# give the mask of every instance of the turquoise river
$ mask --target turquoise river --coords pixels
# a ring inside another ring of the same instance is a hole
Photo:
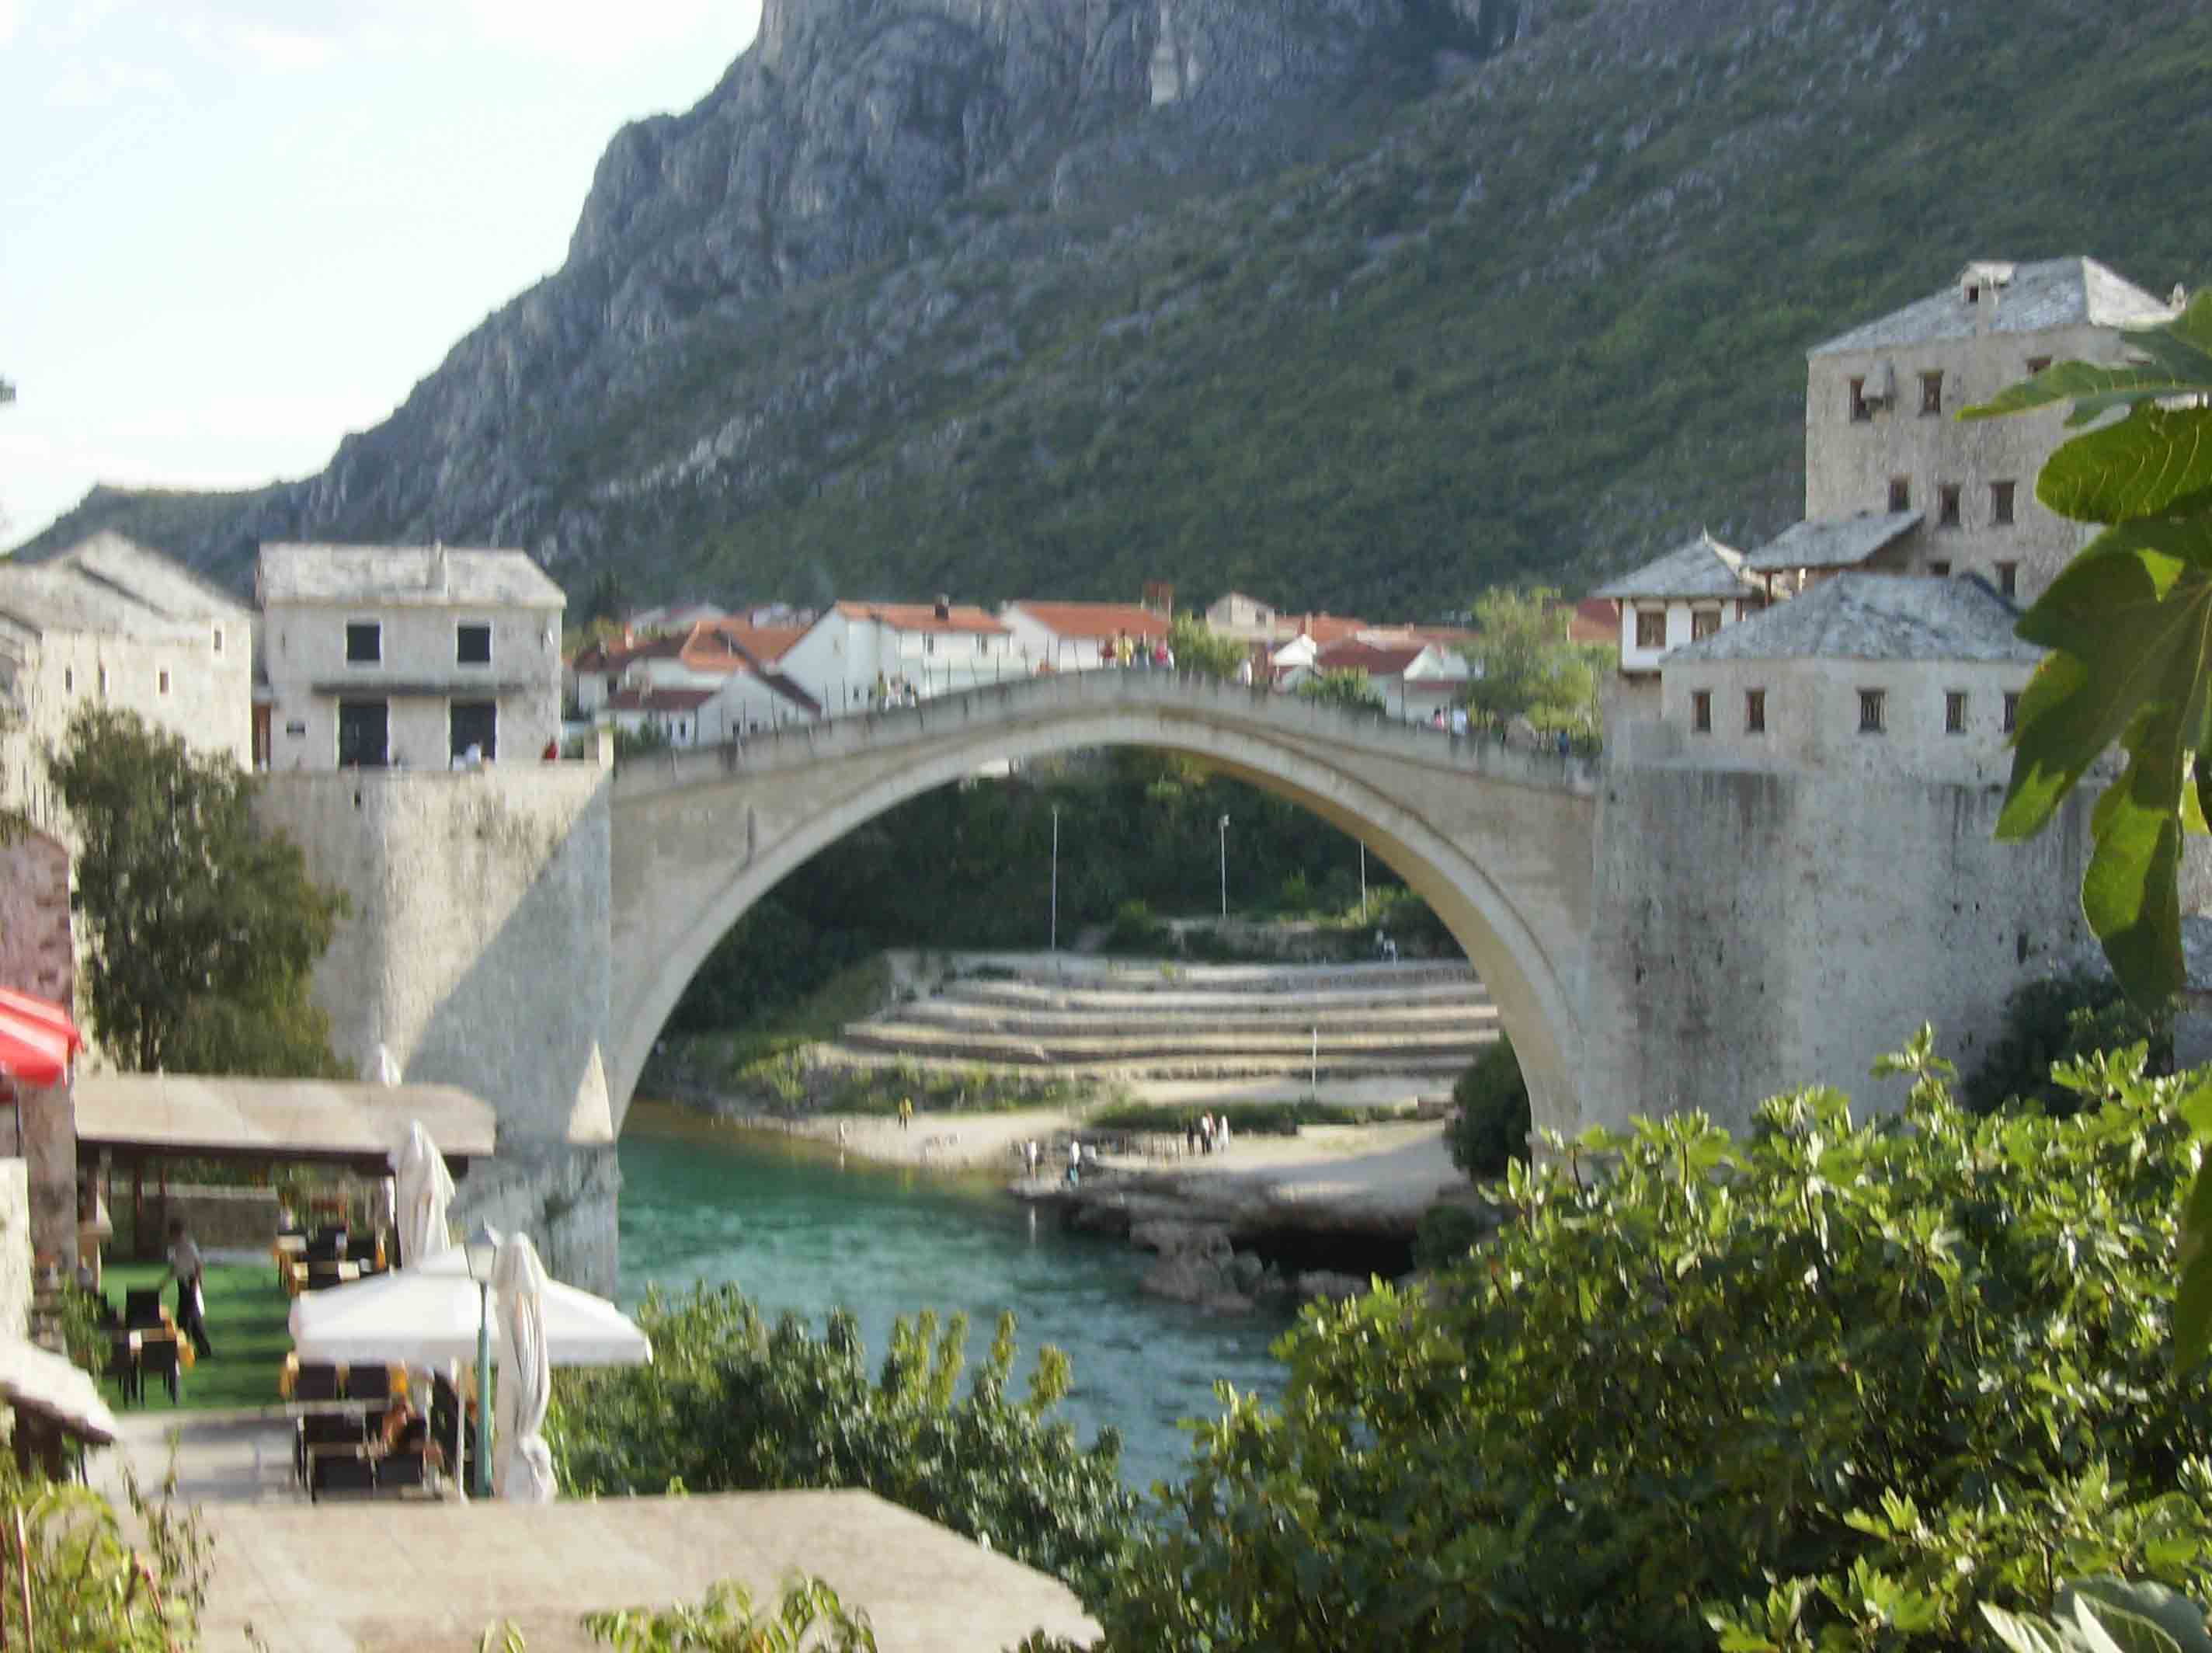
[[[1040,1343],[1060,1346],[1073,1361],[1074,1386],[1061,1411],[1087,1443],[1102,1425],[1123,1432],[1123,1479],[1137,1489],[1178,1474],[1188,1443],[1179,1420],[1214,1414],[1216,1379],[1274,1396],[1283,1371],[1267,1351],[1288,1317],[1214,1318],[1142,1293],[1138,1285],[1150,1259],[1118,1241],[1063,1233],[1049,1216],[1036,1219],[1004,1193],[1003,1178],[947,1178],[865,1164],[776,1133],[738,1130],[649,1102],[635,1103],[620,1144],[621,1297],[633,1304],[651,1284],[675,1292],[698,1280],[735,1283],[766,1312],[796,1309],[818,1334],[826,1312],[842,1304],[858,1315],[872,1365],[879,1360],[895,1316],[925,1308],[969,1314],[971,1361],[987,1349],[999,1313],[1011,1308],[1018,1315],[1021,1379]]]

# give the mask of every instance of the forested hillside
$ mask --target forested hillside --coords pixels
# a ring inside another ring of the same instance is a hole
[[[617,182],[657,201],[701,141],[690,127],[611,149],[570,263],[596,270],[586,303],[558,277],[486,322],[384,428],[349,442],[329,472],[192,524],[160,495],[172,547],[236,580],[260,537],[421,538],[527,544],[577,595],[608,568],[635,601],[682,593],[817,602],[838,595],[1127,596],[1143,579],[1171,580],[1186,604],[1244,586],[1283,603],[1401,616],[1456,609],[1485,583],[1534,577],[1578,586],[1696,529],[1752,541],[1793,520],[1801,495],[1803,350],[1827,336],[1943,283],[1966,259],[2090,252],[2154,291],[2212,275],[2212,252],[2185,204],[2212,134],[2212,15],[2179,0],[2117,9],[2035,0],[1835,0],[1782,7],[1674,0],[1321,8],[1306,57],[1255,33],[1253,61],[1298,70],[1150,108],[1139,88],[1024,105],[999,58],[999,102],[944,76],[958,31],[921,0],[945,106],[909,96],[896,119],[986,133],[904,197],[851,192],[868,233],[750,263],[726,218],[609,215]],[[148,521],[146,497],[104,489],[40,544]],[[652,303],[635,319],[620,224],[652,245]],[[826,26],[781,50],[821,55],[862,50]],[[757,46],[714,95],[757,78]],[[959,125],[985,106],[1029,114]]]

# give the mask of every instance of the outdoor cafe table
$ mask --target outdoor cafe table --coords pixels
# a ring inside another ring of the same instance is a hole
[[[137,1377],[132,1386],[140,1389],[143,1395],[143,1373],[138,1373],[144,1346],[150,1343],[171,1343],[177,1346],[179,1374],[196,1366],[197,1351],[191,1340],[181,1336],[168,1310],[163,1309],[161,1325],[116,1330],[112,1334],[112,1343],[119,1352],[125,1353]]]

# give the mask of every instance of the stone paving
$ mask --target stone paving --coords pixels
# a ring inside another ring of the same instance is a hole
[[[265,1646],[280,1653],[439,1653],[473,1650],[487,1626],[507,1621],[524,1633],[530,1653],[566,1653],[590,1647],[577,1623],[586,1611],[698,1599],[714,1581],[732,1577],[765,1599],[793,1572],[817,1574],[869,1615],[884,1653],[937,1653],[1010,1648],[1036,1627],[1086,1642],[1098,1633],[1070,1591],[1053,1579],[864,1492],[809,1492],[568,1501],[538,1507],[432,1499],[307,1503],[291,1482],[291,1420],[280,1411],[169,1414],[158,1407],[126,1415],[118,1446],[94,1458],[94,1484],[116,1492],[125,1464],[150,1485],[174,1462],[179,1496],[196,1504],[216,1545],[213,1581],[202,1622],[209,1650]]]

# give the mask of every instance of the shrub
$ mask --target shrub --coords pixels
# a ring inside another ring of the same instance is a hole
[[[1170,926],[1154,915],[1146,903],[1139,899],[1123,902],[1117,909],[1103,942],[1104,951],[1119,954],[1152,954],[1176,951],[1176,940]]]
[[[1474,1060],[1454,1086],[1454,1099],[1460,1111],[1449,1133],[1453,1163],[1477,1180],[1503,1176],[1511,1164],[1527,1162],[1527,1140],[1533,1127],[1529,1095],[1509,1037],[1502,1034]]]
[[[1841,1095],[1815,1089],[1767,1102],[1747,1141],[1692,1115],[1584,1136],[1545,1170],[1511,1172],[1516,1223],[1437,1284],[1310,1308],[1282,1346],[1290,1377],[1279,1410],[1224,1391],[1225,1415],[1198,1430],[1192,1467],[1157,1533],[1110,1597],[1092,1604],[1115,1650],[1488,1646],[1555,1650],[1730,1649],[1959,1649],[1989,1645],[1975,1607],[2048,1614],[2063,1578],[2109,1572],[2186,1587],[2212,1556],[2212,1409],[2203,1370],[2171,1370],[2178,1221],[2193,1154],[2173,1081],[2112,1067],[2101,1110],[2064,1120],[2019,1113],[1977,1119],[1954,1106],[1925,1030],[1903,1063],[1917,1079],[1903,1121],[1854,1124]]]
[[[6,1586],[0,1610],[0,1642],[57,1648],[102,1650],[102,1653],[162,1653],[198,1644],[198,1615],[205,1598],[211,1542],[191,1514],[176,1511],[170,1486],[158,1502],[146,1498],[126,1472],[125,1483],[134,1520],[129,1535],[110,1501],[88,1488],[21,1474],[12,1454],[0,1452],[0,1532],[5,1533]]]
[[[559,1371],[547,1431],[568,1492],[576,1495],[862,1487],[1068,1581],[1087,1595],[1102,1589],[1129,1547],[1135,1502],[1118,1480],[1120,1437],[1109,1429],[1086,1449],[1052,1412],[1069,1385],[1068,1361],[1056,1348],[1042,1349],[1024,1399],[1006,1394],[1015,1352],[1012,1315],[1002,1315],[988,1360],[972,1374],[965,1396],[954,1394],[965,1363],[966,1317],[956,1316],[941,1328],[932,1312],[897,1322],[878,1377],[872,1381],[855,1321],[841,1310],[817,1340],[794,1314],[770,1324],[733,1286],[699,1287],[673,1302],[651,1293],[636,1317],[655,1346],[652,1365],[608,1371]]]
[[[2116,981],[2097,973],[2079,969],[2069,975],[2023,984],[2008,997],[2001,1035],[1964,1085],[1962,1101],[1971,1110],[1985,1113],[2010,1103],[2028,1103],[2054,1113],[2070,1114],[2082,1105],[2080,1094],[2053,1080],[2052,1068],[2097,1053],[2118,1050],[2140,1042],[2148,1044],[2149,1072],[2168,1073],[2173,1063],[2171,1018],[2148,1018],[2128,1001]]]
[[[1423,1210],[1418,1220],[1413,1249],[1414,1266],[1424,1272],[1433,1272],[1464,1264],[1470,1250],[1492,1230],[1494,1224],[1470,1206],[1454,1203],[1440,1203]]]

